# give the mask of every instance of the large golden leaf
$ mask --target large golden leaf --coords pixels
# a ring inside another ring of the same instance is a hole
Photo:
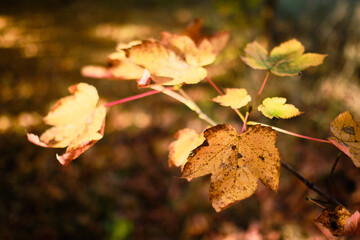
[[[339,115],[332,121],[330,125],[330,129],[333,135],[333,136],[329,137],[330,142],[350,157],[356,167],[360,167],[360,122],[355,122],[349,110],[347,110]]]
[[[183,59],[172,50],[163,46],[160,42],[154,41],[144,41],[143,43],[132,47],[126,50],[126,54],[129,60],[138,65],[142,67],[147,69],[150,73],[152,79],[157,83],[165,85],[176,85],[184,83],[191,84],[195,84],[206,78],[207,72],[204,68],[200,67],[195,67],[190,65]]]
[[[44,122],[50,125],[54,126],[46,131],[39,137],[33,134],[27,134],[29,141],[42,147],[55,148],[62,148],[67,147],[65,154],[58,156],[57,154],[57,158],[61,164],[66,165],[94,144],[103,137],[106,111],[104,105],[98,106],[97,105],[99,98],[96,88],[85,83],[81,83],[69,87],[69,90],[72,95],[60,99],[51,109],[47,116],[44,117]]]
[[[183,177],[189,180],[209,174],[211,174],[211,180],[209,193],[209,197],[215,210],[218,212],[243,199],[247,198],[253,194],[257,187],[257,181],[260,179],[270,190],[277,191],[279,182],[280,170],[280,157],[279,152],[275,144],[277,137],[277,133],[269,127],[265,127],[258,125],[251,127],[239,136],[237,132],[231,125],[223,124],[207,129],[204,133],[205,141],[191,152],[185,165],[183,171]]]

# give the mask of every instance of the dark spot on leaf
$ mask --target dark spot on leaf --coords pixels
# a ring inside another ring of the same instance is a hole
[[[128,57],[130,56],[130,52],[129,49],[123,49],[124,53],[125,51],[125,56]]]
[[[333,230],[337,230],[338,229],[338,225],[336,221],[331,221],[330,226],[331,229]]]
[[[236,150],[236,146],[234,145],[233,144],[231,148],[233,149],[231,150]]]
[[[331,214],[331,213],[329,214],[330,220],[329,218],[330,222],[330,228],[333,230],[337,230],[339,228],[338,223],[337,224],[339,217],[335,214]]]
[[[343,127],[342,130],[343,131],[346,133],[350,134],[351,135],[355,135],[355,132],[354,127],[350,126],[346,126],[348,127]]]
[[[239,160],[241,157],[242,159],[242,156],[239,152],[237,156]]]
[[[54,138],[52,139],[46,144],[50,145],[54,145],[58,143],[59,141]]]
[[[261,154],[259,157],[263,162],[265,159]]]

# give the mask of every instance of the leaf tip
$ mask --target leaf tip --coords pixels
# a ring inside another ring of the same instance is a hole
[[[44,143],[40,140],[39,136],[36,135],[31,133],[26,133],[27,137],[27,140],[32,143],[39,146],[44,147],[48,147],[48,145]]]

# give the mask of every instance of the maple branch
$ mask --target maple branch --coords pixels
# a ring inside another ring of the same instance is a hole
[[[181,102],[194,111],[198,114],[199,118],[204,120],[212,126],[216,126],[216,122],[214,121],[203,112],[202,111],[196,103],[190,98],[186,98],[175,92],[160,85],[154,85],[156,86],[152,86],[151,88],[157,91],[162,92],[167,95]]]
[[[207,80],[212,86],[220,95],[224,95],[224,94],[217,86],[207,75],[206,78]]]
[[[304,135],[299,134],[286,130],[280,128],[265,124],[258,122],[253,121],[249,121],[248,120],[247,125],[254,125],[261,124],[263,126],[271,127],[273,129],[279,132],[289,135],[305,139],[319,142],[328,143],[332,143],[328,140],[322,139],[311,137]]]
[[[286,169],[293,174],[301,181],[310,189],[311,189],[317,193],[324,198],[337,205],[344,205],[342,204],[332,196],[329,195],[324,192],[314,184],[304,177],[295,169],[289,165],[285,162],[281,160],[281,166]]]
[[[207,76],[206,77],[207,80],[218,93],[223,96],[224,94],[211,79]],[[245,119],[243,115],[238,109],[233,108],[233,109],[240,118],[244,124]]]
[[[246,113],[244,122],[241,130],[240,134],[244,131],[246,130],[246,125],[249,115],[249,111],[246,112]]]
[[[255,105],[255,104],[260,96],[265,86],[270,75],[270,71],[268,71],[264,79],[261,87],[257,95],[257,96],[254,101],[253,105]]]
[[[156,94],[161,92],[162,91],[155,90],[153,91],[151,91],[143,93],[129,97],[115,101],[107,103],[103,106],[108,107],[115,105],[120,104],[131,101],[142,98],[148,96]],[[168,89],[174,89],[172,88],[165,88]]]

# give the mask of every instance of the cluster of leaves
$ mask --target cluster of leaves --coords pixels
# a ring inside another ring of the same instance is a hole
[[[111,67],[87,66],[82,69],[83,75],[98,78],[106,78],[124,80],[130,80],[142,78],[145,69],[149,71],[151,80],[155,84],[167,85],[190,84],[195,84],[203,80],[207,75],[207,71],[203,67],[214,62],[216,57],[225,46],[229,38],[229,32],[221,32],[211,36],[205,36],[201,34],[202,20],[196,20],[181,34],[175,34],[163,31],[161,40],[149,39],[141,41],[133,41],[126,44],[120,43],[117,47],[117,51],[110,55],[108,59],[108,63]],[[138,84],[142,87],[151,86],[150,81],[145,81]]]
[[[255,99],[248,94],[246,89],[240,88],[227,89],[212,100],[224,106],[232,108],[242,117],[243,127],[239,135],[234,127],[228,124],[215,124],[200,134],[192,129],[182,129],[175,136],[176,140],[169,145],[169,165],[181,167],[182,177],[189,181],[195,178],[211,174],[209,197],[215,210],[220,211],[239,201],[249,197],[257,190],[258,179],[269,189],[276,192],[279,185],[281,161],[279,151],[276,146],[277,132],[271,127],[253,123],[246,131],[247,120],[252,108],[257,109],[266,117],[287,119],[300,115],[300,110],[293,105],[286,103],[287,99],[282,97],[267,97],[255,108],[256,101],[260,95],[270,73],[279,76],[293,76],[310,67],[320,65],[327,55],[312,53],[304,53],[304,48],[298,40],[292,39],[273,48],[270,53],[257,42],[247,43],[242,59],[246,64],[255,69],[268,70],[262,87]],[[118,44],[116,51],[108,56],[108,67],[96,66],[87,66],[82,69],[83,76],[121,80],[137,80],[138,86],[157,89],[161,86],[174,86],[174,91],[180,90],[183,84],[195,84],[207,78],[207,70],[203,67],[214,62],[216,57],[225,46],[229,38],[229,32],[223,32],[208,36],[201,34],[202,20],[196,20],[181,34],[163,32],[160,40],[151,39]],[[106,111],[104,105],[97,106],[99,97],[95,88],[85,83],[80,83],[69,88],[72,95],[59,100],[44,119],[45,123],[53,126],[39,137],[33,134],[28,134],[28,140],[42,147],[68,148],[64,154],[57,157],[61,164],[66,165],[103,137]],[[360,126],[354,120],[348,110],[338,116],[329,126],[333,135],[328,140],[351,158],[356,167],[360,167]],[[330,231],[332,236],[349,234],[358,231],[359,216],[352,215],[340,204],[335,210],[325,209],[316,222]],[[341,232],[331,232],[332,223],[327,223],[341,211],[337,225]],[[183,104],[194,103],[185,94]],[[245,119],[239,110],[247,105]]]

